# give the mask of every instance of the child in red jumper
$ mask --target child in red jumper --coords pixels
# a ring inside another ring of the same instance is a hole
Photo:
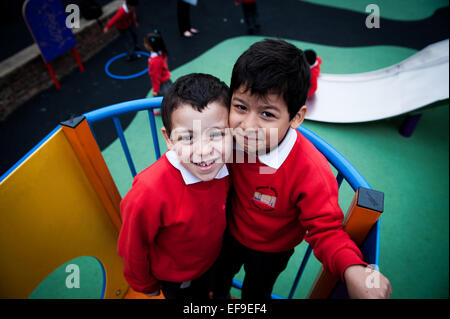
[[[325,157],[303,136],[296,129],[303,122],[306,112],[305,103],[309,86],[310,70],[302,51],[287,42],[279,40],[264,40],[254,44],[240,56],[233,68],[230,89],[232,96],[229,121],[236,143],[236,157],[231,166],[233,187],[228,222],[228,229],[225,236],[222,251],[217,263],[217,274],[214,297],[218,299],[228,298],[233,277],[244,264],[245,275],[242,290],[242,300],[269,300],[272,289],[278,276],[285,268],[296,246],[305,239],[312,247],[315,255],[325,268],[346,281],[350,297],[387,297],[390,293],[390,282],[380,274],[380,289],[366,289],[365,284],[368,273],[360,251],[356,245],[343,230],[343,215],[338,203],[338,189],[336,180]]]
[[[211,268],[219,254],[226,225],[225,207],[227,194],[230,184],[226,163],[231,152],[232,138],[228,131],[229,90],[226,84],[212,76],[203,74],[191,74],[179,78],[168,90],[162,102],[162,118],[164,126],[162,132],[169,150],[157,161],[135,177],[132,187],[120,204],[123,223],[118,240],[118,254],[124,258],[124,276],[134,290],[150,295],[159,295],[161,289],[167,299],[189,298],[194,299],[209,299]]]
[[[154,97],[159,96],[163,96],[168,89],[172,83],[170,78],[171,76],[170,72],[168,68],[167,57],[168,53],[166,48],[162,37],[159,31],[155,29],[153,33],[148,33],[144,39],[144,45],[146,49],[150,52],[150,56],[148,60],[148,71],[152,84]],[[155,115],[160,115],[160,110],[154,110]]]
[[[305,50],[304,53],[307,61],[310,67],[311,78],[310,83],[310,89],[309,89],[307,98],[309,98],[316,92],[318,85],[318,78],[320,74],[321,68],[322,59],[318,56],[314,50]]]
[[[123,42],[124,42],[128,61],[134,60],[137,57],[134,52],[138,49],[137,44],[137,38],[135,30],[138,26],[136,18],[135,11],[138,5],[138,0],[126,0],[124,4],[120,7],[116,14],[109,20],[104,28],[104,33],[107,33],[114,25],[119,32]]]

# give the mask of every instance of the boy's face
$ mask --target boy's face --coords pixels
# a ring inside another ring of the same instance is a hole
[[[208,181],[214,179],[222,167],[228,160],[231,154],[232,144],[232,138],[228,128],[228,110],[221,102],[211,102],[200,112],[194,109],[191,105],[187,104],[180,105],[172,114],[171,118],[172,126],[172,130],[169,138],[167,131],[163,127],[162,132],[167,144],[168,148],[176,152],[182,165],[195,176],[203,181]]]
[[[233,136],[235,137],[236,143],[246,151],[255,154],[264,154],[269,152],[278,146],[285,136],[289,127],[296,128],[302,123],[306,112],[306,105],[302,107],[292,120],[289,119],[289,114],[287,105],[282,96],[277,94],[268,94],[263,97],[251,94],[250,90],[245,90],[245,86],[240,86],[232,95],[231,105],[229,118],[230,126],[233,130]]]

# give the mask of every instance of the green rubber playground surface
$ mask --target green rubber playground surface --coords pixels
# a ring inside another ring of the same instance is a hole
[[[390,19],[408,21],[424,19],[429,17],[438,9],[449,5],[448,0],[437,0],[433,1],[427,0],[385,0],[367,1],[367,2],[359,0],[300,0],[298,1],[309,2],[315,4],[327,6],[359,12],[361,13],[370,13],[370,10],[366,12],[366,7],[370,4],[376,4],[380,10],[380,17]]]

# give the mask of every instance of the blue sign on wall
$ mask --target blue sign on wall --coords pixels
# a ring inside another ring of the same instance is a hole
[[[39,47],[43,57],[46,62],[50,62],[58,56],[76,45],[76,40],[71,30],[66,25],[66,16],[64,8],[60,0],[27,0],[23,6],[23,15],[33,36],[35,41]]]

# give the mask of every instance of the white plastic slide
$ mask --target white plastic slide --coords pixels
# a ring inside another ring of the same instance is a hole
[[[414,55],[395,65],[375,71],[363,73],[338,75],[330,74],[320,74],[318,81],[318,88],[315,95],[306,102],[308,109],[306,119],[316,121],[338,123],[352,123],[374,121],[407,113],[441,100],[449,99],[449,40],[447,39],[428,46]]]

